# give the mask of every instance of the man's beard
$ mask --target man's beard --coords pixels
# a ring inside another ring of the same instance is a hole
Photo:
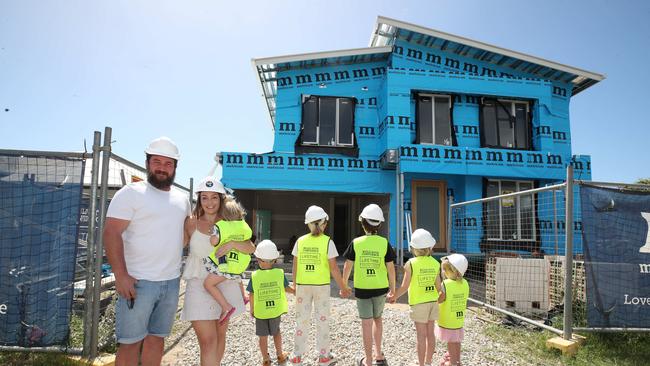
[[[175,178],[175,171],[171,175],[167,175],[166,173],[161,171],[151,172],[149,171],[147,174],[147,181],[153,186],[158,189],[163,190],[169,189],[173,183]],[[165,175],[166,174],[166,178],[160,179],[156,176],[156,173]]]

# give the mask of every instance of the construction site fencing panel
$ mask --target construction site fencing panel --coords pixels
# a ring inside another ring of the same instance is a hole
[[[72,315],[73,295],[78,247],[78,237],[85,163],[84,153],[68,153],[7,150],[0,150],[0,345],[28,348],[59,346],[66,347],[70,345],[70,324]]]
[[[584,265],[581,275],[586,276],[587,293],[586,320],[586,330],[627,330],[650,331],[650,186],[582,182],[580,192],[582,197],[581,206],[583,215]]]
[[[451,242],[450,251],[465,254],[469,261],[469,267],[465,275],[470,285],[470,297],[473,302],[487,305],[489,309],[518,316],[509,320],[524,319],[547,327],[559,334],[563,324],[563,313],[565,286],[565,241],[566,229],[573,230],[573,307],[573,316],[579,322],[583,322],[586,297],[585,276],[581,235],[582,223],[580,209],[574,209],[573,226],[567,229],[565,215],[566,203],[564,183],[533,189],[530,183],[499,181],[488,181],[486,189],[489,198],[451,204],[450,209]],[[579,195],[574,194],[574,208],[579,207]],[[478,252],[470,248],[479,248]]]

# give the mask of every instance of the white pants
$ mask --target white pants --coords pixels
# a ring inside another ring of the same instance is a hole
[[[310,328],[312,308],[312,301],[314,306],[316,327],[316,346],[319,357],[327,357],[330,352],[329,325],[330,308],[330,285],[296,285],[296,327],[294,353],[297,356],[305,355]]]

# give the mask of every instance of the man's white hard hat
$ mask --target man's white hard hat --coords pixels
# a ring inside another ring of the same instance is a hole
[[[383,212],[379,206],[375,204],[369,204],[364,208],[359,216],[359,221],[362,221],[362,219],[366,219],[368,223],[374,226],[378,226],[382,222],[384,222]]]
[[[196,193],[203,192],[214,192],[222,194],[226,194],[226,191],[222,183],[218,179],[211,177],[206,177],[199,183],[196,189]]]
[[[259,259],[265,260],[269,261],[277,259],[279,255],[276,244],[270,240],[267,239],[260,242],[257,246],[254,252],[255,257]]]
[[[429,231],[420,228],[415,230],[412,234],[410,244],[413,248],[418,249],[423,249],[430,248],[434,247],[436,243],[435,239]]]
[[[149,145],[145,151],[146,154],[151,155],[157,155],[179,160],[180,156],[179,150],[176,144],[168,137],[163,136],[158,138],[151,141]]]
[[[318,206],[312,205],[307,210],[305,214],[305,224],[306,224],[324,219],[328,221],[329,218],[327,214],[322,208]]]
[[[462,275],[463,277],[468,267],[468,262],[465,256],[461,255],[463,254],[454,253],[446,257],[447,259],[454,268]]]

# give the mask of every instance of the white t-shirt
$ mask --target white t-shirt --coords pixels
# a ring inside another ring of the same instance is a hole
[[[328,245],[328,259],[330,259],[335,258],[339,256],[339,254],[333,241],[330,238]],[[292,256],[297,257],[298,255],[298,243],[296,240],[296,243],[293,248],[292,251]]]
[[[110,203],[106,216],[131,221],[122,235],[124,246],[124,255],[128,273],[134,278],[152,281],[160,281],[172,279],[179,277],[183,244],[183,227],[185,218],[190,215],[190,206],[188,197],[173,189],[169,191],[164,191],[157,189],[147,182],[144,181],[130,184],[120,189],[114,196]]]

